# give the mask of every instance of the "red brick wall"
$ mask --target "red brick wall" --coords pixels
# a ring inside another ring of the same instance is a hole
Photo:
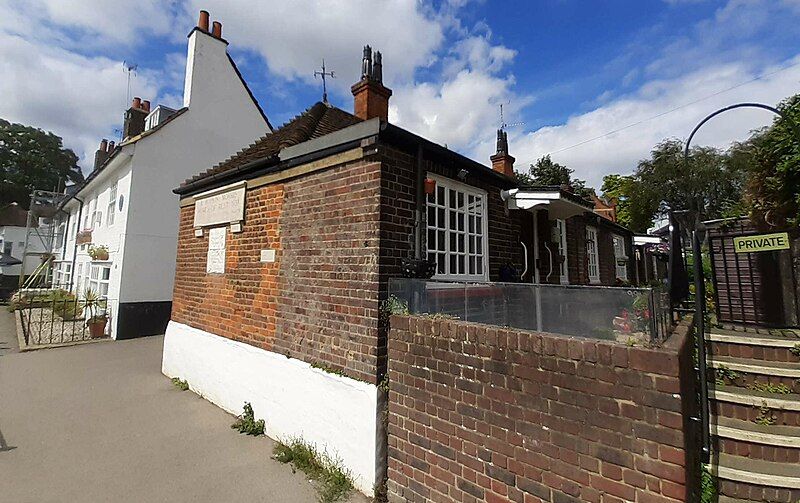
[[[368,382],[376,382],[378,369],[378,276],[380,163],[356,162],[303,176],[287,182],[247,190],[243,232],[234,234],[228,230],[226,244],[226,271],[224,275],[206,274],[207,229],[203,237],[195,237],[192,225],[194,206],[182,207],[172,319],[209,332],[310,362],[326,365]],[[260,251],[272,248],[277,250],[275,263],[260,263]]]
[[[696,466],[696,451],[687,418],[694,396],[691,387],[691,347],[686,329],[677,330],[664,349],[642,349],[609,342],[536,333],[456,321],[418,317],[392,317],[389,341],[389,501],[624,502],[659,502],[694,501],[687,497],[687,487],[696,487],[695,470],[685,470]]]

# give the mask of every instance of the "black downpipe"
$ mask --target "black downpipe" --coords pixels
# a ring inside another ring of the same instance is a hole
[[[76,273],[76,268],[75,270],[78,244],[77,243],[77,236],[80,231],[80,224],[82,217],[82,212],[84,204],[83,200],[73,195],[73,199],[77,200],[80,204],[79,209],[76,225],[76,230],[75,241],[73,249],[73,253],[71,269],[69,289],[71,292],[73,287],[75,279]],[[66,237],[64,245],[66,246]],[[78,294],[81,292],[75,292]]]
[[[423,229],[425,205],[425,187],[424,189],[425,178],[423,156],[424,151],[421,144],[417,147],[416,164],[416,192],[415,231],[414,253],[416,260],[423,260],[423,235],[424,231]]]

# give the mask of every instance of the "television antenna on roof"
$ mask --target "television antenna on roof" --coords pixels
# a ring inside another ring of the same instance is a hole
[[[322,62],[321,71],[314,71],[315,80],[318,76],[322,78],[323,88],[323,102],[327,104],[328,102],[327,95],[326,80],[326,76],[333,78],[335,78],[335,74],[334,71],[326,72],[325,61],[323,57]]]
[[[127,87],[126,104],[131,101],[131,76],[137,76],[138,64],[131,62],[127,61],[123,61],[122,65],[123,67],[123,71],[127,73]]]
[[[504,103],[499,103],[499,129],[503,131],[510,127],[513,127],[526,124],[524,122],[506,123],[504,117]],[[511,103],[510,101],[505,103],[506,105]]]

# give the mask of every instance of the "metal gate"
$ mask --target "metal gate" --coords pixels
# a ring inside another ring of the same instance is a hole
[[[754,324],[771,327],[782,327],[787,325],[784,294],[795,295],[795,287],[784,288],[782,282],[786,281],[793,282],[792,274],[781,275],[781,260],[791,262],[791,250],[771,251],[752,253],[736,253],[734,249],[734,238],[760,234],[755,231],[747,220],[740,220],[709,228],[709,244],[714,285],[717,316],[720,322],[743,324]]]

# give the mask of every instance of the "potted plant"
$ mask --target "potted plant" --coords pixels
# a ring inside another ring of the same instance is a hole
[[[88,251],[89,256],[94,260],[101,261],[105,261],[109,259],[109,255],[108,248],[104,245],[90,245]]]
[[[108,319],[105,307],[105,300],[101,300],[97,292],[89,288],[84,293],[84,314],[86,317],[86,325],[88,326],[91,338],[100,338],[104,337]]]

